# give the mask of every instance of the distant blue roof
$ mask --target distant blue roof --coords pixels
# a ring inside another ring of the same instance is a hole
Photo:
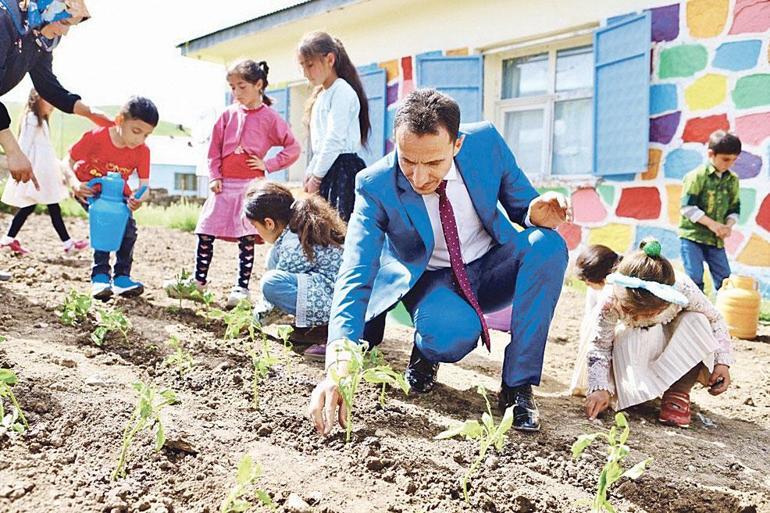
[[[362,0],[307,0],[296,5],[277,10],[254,19],[221,29],[206,35],[195,38],[177,45],[184,55],[208,48],[228,40],[256,33],[306,18],[322,14],[337,8],[356,3]]]

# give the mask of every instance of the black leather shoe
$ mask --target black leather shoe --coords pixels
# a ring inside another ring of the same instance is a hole
[[[409,364],[405,372],[405,378],[410,385],[411,389],[418,393],[426,393],[431,391],[434,387],[439,364],[428,361],[415,345],[412,351]]]
[[[507,408],[513,406],[513,428],[522,431],[539,431],[540,427],[539,416],[539,412],[533,396],[531,385],[525,385],[512,388],[503,383],[498,398],[498,407],[502,416]]]

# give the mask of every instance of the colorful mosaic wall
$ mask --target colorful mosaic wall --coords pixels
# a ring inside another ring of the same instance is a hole
[[[627,250],[647,235],[660,238],[669,257],[679,259],[677,234],[682,177],[705,161],[707,137],[716,129],[732,130],[743,140],[743,151],[733,169],[741,179],[742,210],[739,222],[725,245],[735,271],[758,278],[764,297],[770,297],[770,53],[767,34],[770,29],[770,2],[751,0],[692,0],[652,10],[652,56],[649,168],[643,173],[606,180],[595,189],[572,191],[577,226],[561,230],[571,249],[583,243],[607,243],[616,249]]]
[[[571,183],[553,184],[540,190],[553,189],[571,196],[574,209],[574,223],[559,228],[573,255],[585,244],[602,243],[622,252],[632,249],[645,237],[654,236],[661,240],[667,257],[679,260],[679,242],[677,232],[682,177],[705,161],[707,137],[716,129],[732,130],[742,139],[744,150],[733,168],[741,179],[742,210],[739,223],[725,244],[734,272],[751,275],[758,279],[763,296],[770,299],[770,46],[767,35],[770,30],[770,0],[691,0],[686,2],[652,9],[652,56],[649,167],[641,173],[611,177],[590,188]],[[380,63],[387,72],[388,134],[392,134],[392,119],[397,100],[415,88],[413,56]],[[467,49],[445,51],[444,55],[466,55]],[[388,152],[393,147],[389,139]]]

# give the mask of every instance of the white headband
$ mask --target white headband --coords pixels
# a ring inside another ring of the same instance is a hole
[[[636,277],[633,277],[618,273],[613,273],[607,276],[606,281],[612,284],[627,288],[636,288],[643,289],[648,291],[657,297],[671,303],[681,306],[686,306],[689,302],[688,298],[683,294],[672,286],[657,282],[644,280]]]

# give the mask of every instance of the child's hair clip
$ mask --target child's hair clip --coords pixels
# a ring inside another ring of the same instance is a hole
[[[660,258],[662,249],[662,247],[659,241],[651,237],[647,237],[640,244],[640,248],[648,257],[655,258]]]

